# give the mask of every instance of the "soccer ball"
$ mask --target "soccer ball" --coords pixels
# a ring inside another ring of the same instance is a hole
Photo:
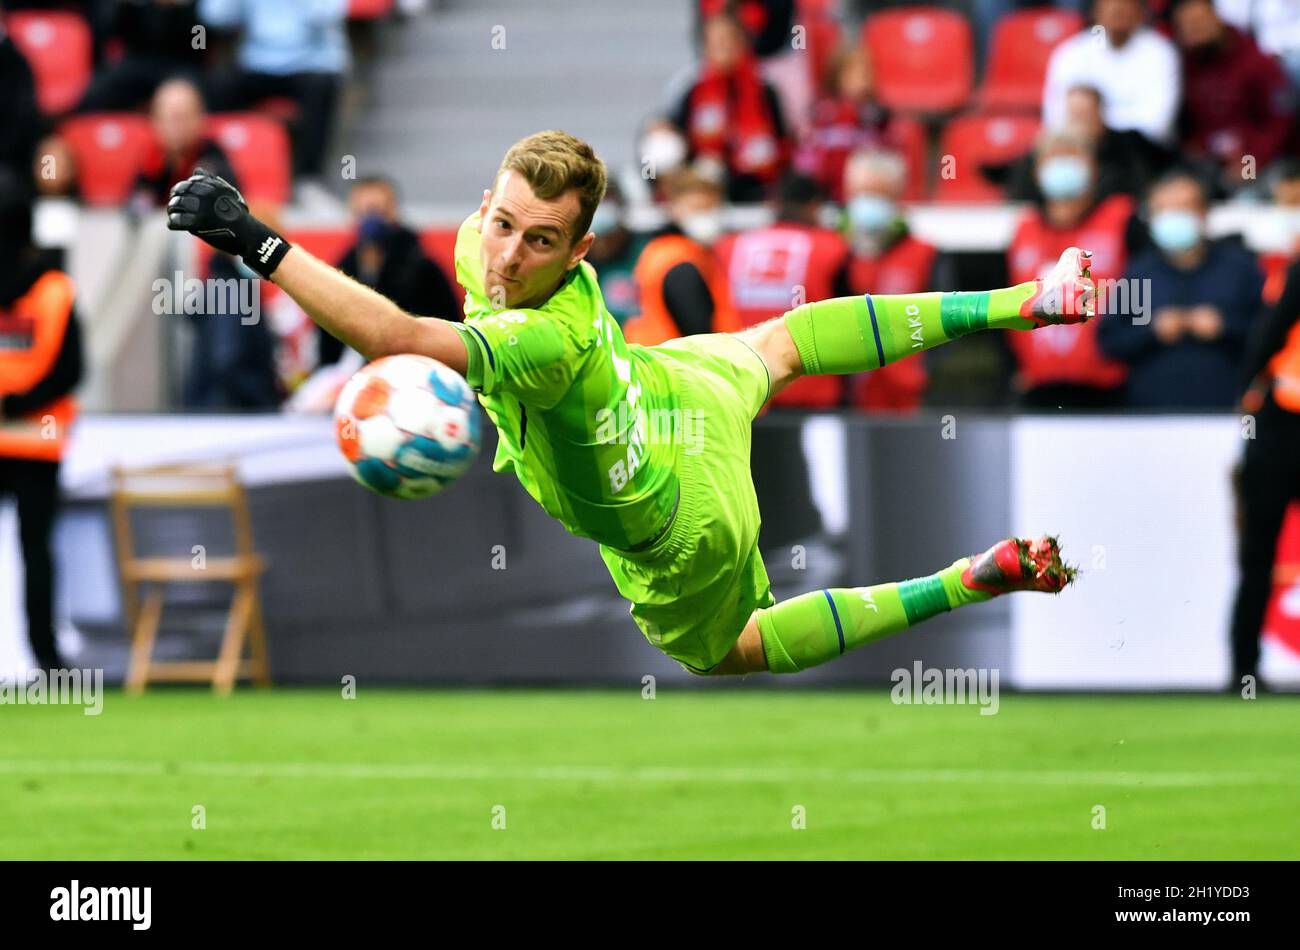
[[[408,499],[424,498],[439,493],[466,472],[478,453],[480,441],[480,418],[475,395],[463,377],[437,360],[423,356],[404,354],[384,357],[371,362],[351,377],[340,393],[335,406],[336,436],[354,478],[364,486],[384,496]]]

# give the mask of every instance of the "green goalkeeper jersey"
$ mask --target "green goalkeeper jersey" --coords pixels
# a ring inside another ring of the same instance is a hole
[[[460,226],[455,247],[456,278],[466,292],[464,324],[456,324],[470,354],[466,377],[500,435],[493,470],[513,472],[530,495],[571,532],[623,551],[650,541],[671,518],[678,500],[673,426],[647,426],[647,420],[677,420],[680,415],[667,371],[643,347],[629,346],[605,305],[594,269],[584,261],[569,272],[559,289],[538,309],[493,309],[483,288],[477,212]]]

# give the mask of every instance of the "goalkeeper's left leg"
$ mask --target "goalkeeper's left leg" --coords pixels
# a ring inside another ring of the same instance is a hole
[[[781,317],[739,333],[765,360],[772,378],[772,395],[802,375],[864,373],[981,329],[1033,329],[1044,325],[1081,323],[1095,313],[1090,253],[1073,247],[1066,250],[1049,276],[994,291],[851,296],[804,304]]]
[[[856,647],[888,637],[940,613],[1014,591],[1058,592],[1074,580],[1076,570],[1061,561],[1056,538],[1044,537],[1036,540],[1006,539],[980,555],[960,559],[947,568],[926,577],[868,587],[814,591],[755,612],[730,653],[709,672],[713,674],[742,674],[765,670],[775,673],[795,673],[831,660]]]

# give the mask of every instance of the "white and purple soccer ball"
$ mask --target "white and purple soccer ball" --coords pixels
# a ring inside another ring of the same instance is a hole
[[[335,426],[339,445],[356,480],[379,495],[408,499],[426,498],[442,491],[465,473],[477,455],[480,443],[480,418],[476,396],[462,376],[437,360],[419,355],[403,354],[379,358],[359,370],[343,388],[335,404]]]

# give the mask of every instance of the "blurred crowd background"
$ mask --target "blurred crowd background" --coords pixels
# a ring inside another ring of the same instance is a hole
[[[616,173],[590,258],[629,340],[643,342],[764,321],[809,298],[987,288],[1041,275],[1071,243],[1093,250],[1097,279],[1132,281],[1122,300],[1101,301],[1113,318],[1031,334],[994,334],[919,356],[862,378],[806,380],[781,396],[778,408],[909,412],[928,404],[1080,410],[1227,410],[1236,406],[1269,357],[1253,340],[1282,293],[1300,232],[1300,167],[1295,104],[1300,82],[1300,5],[1286,0],[960,0],[928,4],[840,0],[701,0],[693,5],[693,64],[670,80],[658,101],[638,103],[635,141],[605,159]],[[170,185],[201,164],[237,182],[260,215],[330,222],[290,235],[416,313],[456,316],[460,301],[450,264],[454,220],[408,225],[399,181],[377,168],[339,177],[334,128],[347,107],[354,60],[384,55],[377,30],[440,16],[422,1],[380,0],[5,0],[0,37],[0,161],[44,203],[122,209],[143,220],[163,205]],[[165,346],[167,386],[159,408],[202,410],[322,409],[358,361],[267,286],[259,322],[191,318],[184,351]],[[1005,251],[964,254],[934,238],[935,229],[979,230],[985,208],[1012,217]],[[193,274],[249,277],[238,262],[197,251]],[[919,209],[944,211],[924,236],[911,227]],[[1227,226],[1207,227],[1210,210],[1227,206]],[[1266,211],[1272,229],[1242,227]]]

